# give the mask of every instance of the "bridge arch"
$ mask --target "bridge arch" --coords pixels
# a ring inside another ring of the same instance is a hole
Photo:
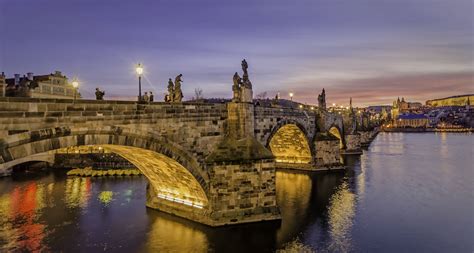
[[[108,126],[94,129],[84,128],[78,128],[60,127],[27,132],[10,136],[0,141],[0,170],[6,170],[20,161],[27,160],[35,155],[58,149],[74,146],[84,146],[89,145],[98,146],[120,155],[131,162],[146,176],[158,197],[168,200],[201,208],[208,208],[208,188],[209,178],[196,159],[179,145],[153,133],[133,129],[114,126]]]
[[[307,164],[312,162],[313,152],[313,144],[310,140],[308,133],[303,125],[294,120],[282,120],[275,126],[273,128],[266,142],[266,146],[273,154],[275,156],[276,162],[289,163],[303,163]]]
[[[344,149],[345,147],[345,143],[344,134],[338,126],[334,125],[330,127],[328,131],[329,133],[339,139],[339,143],[340,149]]]

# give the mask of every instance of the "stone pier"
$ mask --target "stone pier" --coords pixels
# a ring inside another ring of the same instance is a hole
[[[346,147],[344,154],[362,154],[361,145],[361,138],[360,134],[348,134],[350,135],[345,135]]]

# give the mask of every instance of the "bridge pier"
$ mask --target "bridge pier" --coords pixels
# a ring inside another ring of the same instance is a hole
[[[337,138],[329,134],[318,134],[315,139],[314,146],[315,151],[314,153],[315,157],[313,162],[317,169],[323,169],[339,168],[343,167],[343,163],[341,162],[340,149],[340,140]]]
[[[206,159],[206,166],[208,170],[210,181],[209,194],[211,226],[215,226],[281,219],[280,212],[276,202],[275,161],[273,154],[260,143],[254,136],[254,105],[250,103],[240,103],[232,102],[227,105],[228,114],[226,135],[213,151]]]
[[[351,134],[345,135],[346,147],[344,154],[362,154],[361,145],[361,135],[357,133],[355,134]]]

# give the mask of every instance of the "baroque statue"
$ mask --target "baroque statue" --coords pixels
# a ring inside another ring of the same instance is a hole
[[[318,95],[318,106],[320,110],[326,110],[326,103],[325,90],[323,87],[322,93]]]
[[[184,75],[180,74],[177,77],[176,75],[175,82],[174,91],[173,102],[182,102],[183,94],[181,88],[182,76]]]

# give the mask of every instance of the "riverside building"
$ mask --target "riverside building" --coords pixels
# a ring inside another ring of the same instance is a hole
[[[20,97],[41,98],[70,99],[74,98],[75,89],[69,81],[67,77],[63,75],[60,71],[54,71],[56,72],[46,75],[39,75],[35,76],[30,72],[22,77],[18,74],[14,74],[14,78],[5,79],[6,86],[5,89],[5,96],[10,97]],[[80,98],[80,94],[76,91],[77,98]],[[1,77],[0,82],[1,84]]]

